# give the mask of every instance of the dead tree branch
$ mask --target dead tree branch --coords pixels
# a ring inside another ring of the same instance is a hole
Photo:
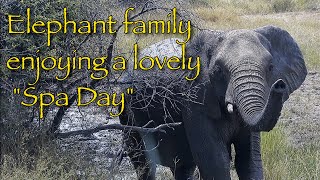
[[[101,125],[97,127],[93,128],[88,128],[90,129],[72,131],[64,133],[57,133],[56,132],[55,137],[62,138],[67,138],[71,136],[82,135],[83,135],[87,136],[100,131],[105,130],[111,129],[122,130],[130,130],[139,132],[145,134],[158,132],[165,133],[167,132],[163,129],[169,127],[171,127],[170,128],[178,126],[182,124],[181,122],[176,122],[178,123],[170,123],[162,124],[156,127],[152,128],[133,126],[124,125],[118,124],[113,124]]]

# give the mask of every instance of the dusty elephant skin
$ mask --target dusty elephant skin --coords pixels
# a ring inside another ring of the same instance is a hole
[[[154,122],[152,126],[174,121],[183,123],[183,126],[172,129],[168,128],[166,134],[143,134],[136,132],[124,132],[128,154],[141,179],[155,179],[155,163],[170,167],[176,179],[192,179],[192,175],[195,168],[197,166],[203,179],[230,179],[230,154],[231,144],[234,144],[236,154],[235,164],[239,179],[263,179],[263,171],[260,150],[260,131],[269,131],[273,129],[279,117],[284,102],[288,99],[290,94],[300,86],[306,77],[307,71],[300,49],[288,32],[273,26],[267,26],[252,30],[235,30],[223,32],[204,30],[194,37],[187,46],[187,55],[194,57],[200,56],[202,65],[200,77],[193,82],[184,82],[190,87],[198,87],[193,100],[180,98],[180,103],[175,103],[181,88],[181,84],[169,91],[176,96],[163,98],[158,93],[154,93],[159,87],[153,88],[147,85],[143,90],[145,97],[141,94],[127,97],[128,108],[125,113],[120,116],[121,123],[142,126],[151,120]],[[146,97],[152,100],[147,102],[140,100]]]

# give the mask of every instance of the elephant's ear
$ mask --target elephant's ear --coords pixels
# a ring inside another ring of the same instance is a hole
[[[214,73],[210,68],[210,64],[212,64],[213,58],[221,37],[222,37],[223,31],[201,30],[197,35],[193,37],[191,41],[188,43],[186,52],[187,57],[193,57],[193,60],[200,56],[201,62],[201,69],[200,76],[195,80],[198,81],[202,84],[200,89],[197,95],[198,101],[204,104],[203,111],[203,113],[206,113],[210,118],[217,119],[221,118],[221,111],[217,91],[212,84],[217,84],[211,81],[216,79],[211,77]]]
[[[305,64],[302,53],[297,44],[290,34],[286,31],[274,26],[265,26],[254,30],[261,34],[270,42],[271,48],[271,53],[273,57],[273,61],[274,69],[276,76],[276,78],[280,78],[284,80],[287,84],[288,90],[287,96],[283,99],[284,101],[288,98],[289,94],[301,86],[307,74],[307,70]]]

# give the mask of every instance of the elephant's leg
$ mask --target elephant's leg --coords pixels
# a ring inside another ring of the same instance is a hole
[[[260,150],[260,133],[258,132],[251,132],[247,131],[240,133],[240,134],[234,144],[236,153],[235,162],[236,169],[240,180],[244,180],[251,179],[258,180],[263,179],[263,170],[261,157]]]
[[[208,142],[207,147],[203,148],[204,151],[197,153],[198,155],[197,161],[196,161],[199,168],[200,174],[203,180],[231,180],[230,173],[230,157],[226,147],[224,147],[224,145],[217,143],[209,143]]]
[[[193,164],[191,165],[184,165],[179,167],[171,168],[171,170],[175,178],[175,180],[192,180],[194,179],[193,176],[196,166]]]
[[[227,144],[224,140],[226,135],[221,128],[218,122],[220,120],[213,119],[208,117],[204,107],[200,105],[193,104],[192,107],[183,112],[183,118],[184,126],[194,161],[198,167],[202,178],[205,180],[212,180],[213,178],[216,180],[227,180],[231,179],[230,174],[230,158],[228,150]]]
[[[131,130],[125,130],[123,136],[125,145],[125,149],[136,171],[139,180],[154,180],[155,178],[156,166],[148,157],[144,143],[139,133]],[[132,117],[127,113],[127,109],[119,116],[120,122],[121,124],[126,125],[130,125],[134,126],[136,125],[133,117]],[[137,118],[137,119],[144,120],[148,118],[144,116],[144,115],[140,113],[141,114],[136,114]]]
[[[141,137],[140,137],[139,133],[135,132],[130,132],[129,136],[126,135],[125,138],[126,149],[130,158],[131,161],[136,171],[139,180],[154,180],[155,178],[156,166],[148,157],[145,150],[144,144]]]

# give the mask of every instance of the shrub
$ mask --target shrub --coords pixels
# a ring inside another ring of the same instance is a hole
[[[275,12],[288,12],[294,10],[295,5],[292,0],[272,0],[272,10]]]

